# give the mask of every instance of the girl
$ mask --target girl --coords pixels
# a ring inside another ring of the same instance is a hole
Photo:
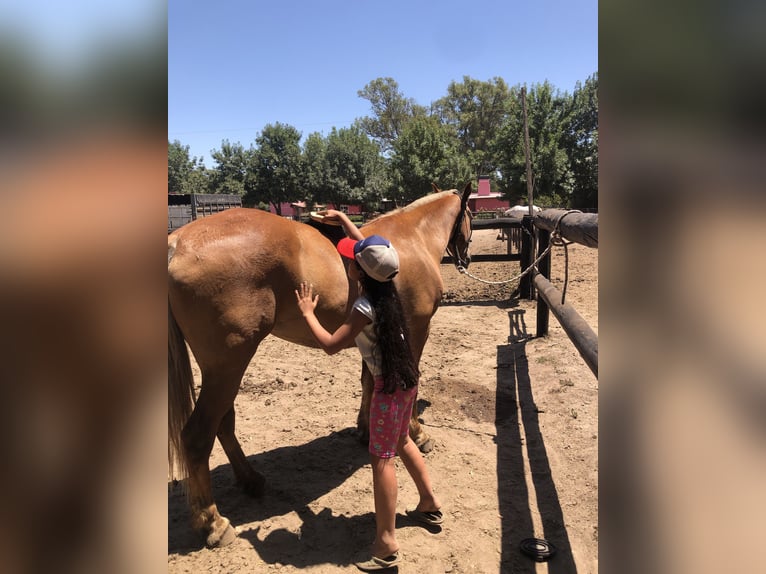
[[[419,373],[409,347],[408,330],[396,288],[392,280],[399,271],[398,253],[387,239],[376,235],[365,238],[344,213],[328,209],[324,214],[323,222],[341,224],[348,236],[340,241],[337,248],[341,255],[351,260],[348,267],[348,278],[359,283],[360,293],[345,321],[333,334],[322,327],[314,313],[320,295],[313,295],[313,286],[301,282],[300,289],[295,291],[299,308],[318,343],[329,354],[333,354],[355,342],[375,381],[370,410],[369,448],[373,477],[376,535],[370,560],[355,565],[363,571],[384,570],[400,563],[395,532],[395,523],[398,486],[394,458],[398,454],[417,487],[420,499],[416,509],[406,513],[413,519],[431,526],[442,524],[441,506],[433,491],[429,474],[419,450],[408,436],[409,422],[417,393]]]

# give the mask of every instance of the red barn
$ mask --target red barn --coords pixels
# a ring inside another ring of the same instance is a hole
[[[468,204],[472,212],[507,210],[510,206],[509,200],[501,199],[501,193],[497,192],[491,192],[490,187],[490,181],[488,176],[480,176],[478,180],[478,188],[476,193],[472,193],[469,197]]]

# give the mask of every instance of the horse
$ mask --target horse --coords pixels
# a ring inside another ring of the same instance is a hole
[[[330,332],[340,326],[357,295],[333,242],[314,227],[256,209],[234,208],[188,223],[168,236],[168,428],[170,473],[179,468],[185,476],[192,527],[203,534],[209,547],[228,545],[237,535],[229,520],[219,513],[212,494],[209,459],[216,436],[231,464],[237,482],[249,493],[260,497],[266,480],[249,463],[235,435],[234,402],[243,376],[261,341],[269,334],[302,346],[318,347],[296,304],[294,290],[303,281],[311,282],[320,297],[315,315]],[[439,265],[446,250],[458,268],[470,264],[471,212],[467,205],[471,189],[441,191],[434,183],[433,192],[403,207],[378,217],[359,228],[364,236],[378,234],[388,238],[398,251],[401,270],[394,280],[409,321],[412,353],[418,364],[429,333],[430,320],[439,306],[444,288]],[[374,379],[362,361],[362,399],[356,425],[364,441],[369,429],[369,409]],[[410,422],[410,435],[423,452],[433,445],[414,412]],[[196,400],[187,343],[201,369],[202,385]]]

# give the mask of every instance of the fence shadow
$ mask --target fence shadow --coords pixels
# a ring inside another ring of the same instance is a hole
[[[555,484],[552,477],[545,444],[540,428],[526,356],[526,344],[532,337],[527,330],[523,309],[513,308],[508,313],[510,328],[508,344],[497,346],[496,430],[498,497],[501,520],[502,549],[500,573],[532,574],[536,572],[536,561],[519,551],[520,542],[527,537],[544,538],[556,547],[557,553],[546,563],[550,574],[576,574],[576,568]],[[535,532],[530,506],[532,494],[540,514],[543,532]],[[525,450],[531,474],[533,493],[529,492],[525,475]]]

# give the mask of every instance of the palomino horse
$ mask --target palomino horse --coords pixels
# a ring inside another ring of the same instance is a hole
[[[176,461],[188,477],[186,486],[192,515],[192,526],[205,534],[208,546],[226,545],[237,536],[228,519],[219,514],[212,495],[209,459],[216,435],[230,461],[237,480],[250,494],[261,495],[265,479],[250,466],[235,436],[234,402],[243,376],[261,341],[270,334],[291,342],[310,347],[317,346],[297,306],[294,291],[301,281],[309,281],[320,295],[316,316],[332,332],[342,323],[356,294],[356,286],[351,286],[342,260],[332,243],[315,228],[254,209],[233,209],[185,225],[168,236],[168,286],[169,450],[171,470]],[[438,308],[444,288],[439,266],[446,249],[458,266],[467,266],[472,217],[467,202],[471,189],[469,184],[461,195],[455,190],[437,190],[405,207],[376,218],[361,228],[363,235],[379,234],[389,239],[399,252],[401,272],[394,278],[409,321],[412,350],[418,363],[429,333],[430,320]],[[357,424],[366,433],[373,378],[365,367],[362,373],[363,397]],[[188,343],[202,372],[202,387],[195,404],[190,361],[184,340]],[[413,413],[409,433],[422,450],[431,442]]]

